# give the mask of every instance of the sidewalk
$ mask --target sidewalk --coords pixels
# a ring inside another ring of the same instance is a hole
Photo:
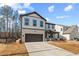
[[[71,56],[76,55],[72,53],[63,49],[57,47],[49,44],[46,42],[29,42],[25,43],[26,46],[30,56]]]

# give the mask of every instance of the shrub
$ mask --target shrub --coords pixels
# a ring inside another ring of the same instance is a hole
[[[66,39],[64,38],[60,38],[61,41],[66,41]]]

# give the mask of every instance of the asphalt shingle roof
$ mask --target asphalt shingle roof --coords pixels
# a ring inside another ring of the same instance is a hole
[[[65,31],[64,32],[63,34],[68,34],[72,33],[72,31],[77,27],[74,25],[70,27]]]

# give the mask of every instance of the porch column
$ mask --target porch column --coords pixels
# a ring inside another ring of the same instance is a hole
[[[50,33],[50,40],[52,40],[52,33]]]
[[[59,37],[59,32],[58,34],[58,39]]]

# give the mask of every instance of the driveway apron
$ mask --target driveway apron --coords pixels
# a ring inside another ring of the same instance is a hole
[[[53,45],[51,45],[46,42],[26,42],[25,44],[30,56],[70,56],[74,55],[74,54],[68,51],[61,48],[57,47]]]

